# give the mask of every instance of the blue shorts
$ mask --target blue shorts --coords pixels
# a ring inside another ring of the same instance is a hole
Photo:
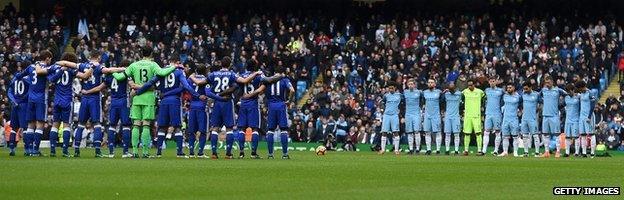
[[[28,102],[27,110],[26,111],[27,115],[26,119],[28,122],[39,121],[45,121],[47,116],[47,107],[45,103],[37,102]]]
[[[445,117],[444,120],[444,133],[450,134],[451,133],[460,133],[461,121],[460,117]]]
[[[502,135],[507,136],[517,136],[518,134],[519,123],[517,119],[512,119],[510,120],[503,120],[501,130]]]
[[[88,119],[89,120],[93,123],[100,123],[102,118],[101,113],[101,104],[99,99],[88,99],[84,98],[81,100],[81,104],[79,109],[78,120],[81,123],[86,123]]]
[[[399,132],[399,116],[398,114],[396,115],[383,115],[382,118],[382,123],[381,132],[384,133]]]
[[[287,119],[288,119],[286,108],[285,107],[282,109],[273,109],[269,108],[268,112],[267,121],[267,127],[268,131],[272,131],[276,129],[279,125],[280,130],[287,130],[288,128],[288,123]]]
[[[484,125],[485,131],[496,130],[500,130],[502,116],[498,115],[486,115]]]
[[[529,134],[532,135],[537,134],[537,121],[535,120],[522,120],[521,125],[521,133],[525,134]]]
[[[423,131],[428,132],[439,133],[440,131],[440,127],[441,119],[438,117],[426,117],[425,116],[424,121]]]
[[[248,127],[256,129],[260,127],[260,111],[257,105],[256,106],[252,106],[246,107],[241,106],[239,110],[238,121],[238,127],[242,130],[243,130]]]
[[[406,114],[405,119],[405,130],[407,133],[418,132],[422,130],[422,122],[421,117],[418,113],[417,115],[411,114]]]
[[[233,101],[230,100],[225,102],[217,101],[214,102],[214,105],[210,114],[210,126],[212,127],[221,128],[223,125],[227,128],[232,128],[234,125],[234,108]]]
[[[560,132],[560,121],[558,116],[553,116],[555,117],[543,117],[542,122],[542,133],[545,134],[549,134],[553,135],[561,133]]]
[[[594,121],[592,116],[592,119],[588,122],[585,120],[581,120],[579,123],[579,130],[580,134],[593,134],[595,126]]]
[[[131,125],[130,115],[130,111],[128,107],[122,106],[114,106],[116,107],[111,107],[109,113],[109,125],[114,126],[118,125],[118,121],[121,121],[121,125],[123,126],[127,126]]]
[[[567,138],[568,137],[578,137],[579,135],[579,123],[574,123],[566,122],[564,125],[564,130]]]
[[[66,124],[70,123],[72,111],[73,106],[63,107],[58,105],[54,105],[53,108],[53,121],[56,122],[63,122]]]
[[[205,109],[190,109],[188,119],[187,133],[194,134],[199,131],[201,133],[206,133],[207,131],[207,125],[208,121],[207,116]]]
[[[179,104],[162,104],[159,106],[158,115],[158,127],[181,127],[182,118],[181,105]]]
[[[21,129],[25,131],[28,126],[27,115],[26,109],[27,110],[28,103],[21,103],[16,106],[13,106],[11,112],[11,119],[10,117],[11,122],[11,126],[12,130],[16,131],[16,133],[19,128],[23,128]]]

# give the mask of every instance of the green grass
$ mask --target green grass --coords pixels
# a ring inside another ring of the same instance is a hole
[[[83,150],[83,158],[50,158],[46,157],[30,158],[19,156],[9,158],[7,150],[3,147],[0,151],[0,199],[134,199],[138,198],[145,199],[417,199],[433,198],[456,199],[541,199],[552,198],[552,186],[622,186],[624,179],[624,158],[621,154],[607,158],[582,159],[574,158],[559,159],[478,157],[385,155],[381,156],[369,151],[357,152],[330,152],[325,156],[317,156],[310,152],[291,152],[292,160],[254,160],[248,159],[240,160],[178,159],[173,155],[174,149],[167,150],[165,157],[160,159],[120,159],[94,159],[92,149]]]

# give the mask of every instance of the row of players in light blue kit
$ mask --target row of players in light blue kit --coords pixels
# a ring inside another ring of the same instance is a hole
[[[268,109],[268,128],[269,158],[273,157],[273,136],[275,129],[281,134],[283,158],[288,158],[288,141],[286,105],[287,95],[292,95],[294,90],[289,80],[284,76],[281,68],[275,70],[275,75],[271,77],[261,77],[261,72],[247,72],[241,77],[229,70],[231,62],[230,57],[225,57],[220,61],[222,68],[205,76],[207,70],[205,65],[198,64],[195,74],[187,79],[181,68],[159,73],[148,81],[148,77],[141,81],[145,83],[141,86],[134,84],[132,80],[119,80],[111,76],[102,75],[124,71],[129,62],[122,62],[122,68],[106,67],[99,63],[100,58],[99,53],[93,52],[88,62],[78,64],[76,54],[65,53],[59,62],[51,65],[52,54],[45,50],[40,53],[39,61],[29,66],[16,74],[10,84],[8,95],[12,103],[11,123],[12,131],[9,139],[10,155],[14,156],[17,144],[16,132],[21,129],[24,133],[25,156],[42,156],[39,147],[47,114],[48,83],[55,85],[53,113],[53,124],[50,136],[50,156],[55,156],[60,122],[65,124],[63,131],[63,157],[79,157],[82,129],[88,120],[94,127],[94,145],[97,157],[104,157],[100,150],[103,137],[101,121],[101,90],[109,86],[111,98],[108,138],[115,138],[119,124],[122,128],[123,157],[138,157],[128,152],[130,145],[130,111],[128,107],[130,102],[128,87],[135,89],[137,95],[147,91],[154,85],[162,92],[158,117],[158,157],[161,153],[162,142],[168,126],[175,128],[178,157],[187,157],[182,151],[182,136],[179,130],[182,121],[181,96],[185,90],[193,95],[190,105],[188,136],[190,145],[190,155],[194,156],[196,133],[200,133],[198,157],[207,157],[203,153],[208,131],[208,110],[206,106],[206,96],[215,99],[210,116],[212,158],[217,158],[218,131],[223,127],[227,128],[226,141],[226,158],[232,158],[233,130],[235,128],[233,94],[239,86],[243,88],[237,126],[244,129],[249,128],[253,129],[252,144],[252,158],[260,158],[256,152],[259,137],[257,132],[260,125],[260,112],[258,100],[260,94],[265,93]],[[72,83],[74,78],[79,78],[82,88],[82,95],[78,119],[79,126],[74,135],[74,156],[70,155],[68,151],[71,136],[70,129],[73,95]],[[109,157],[114,157],[114,139],[109,139]],[[176,56],[172,56],[170,66],[180,66]],[[239,145],[244,145],[244,137],[239,137]],[[240,158],[245,157],[241,147]]]
[[[546,77],[541,91],[534,91],[529,83],[524,83],[522,93],[517,93],[513,84],[506,85],[505,91],[497,86],[498,78],[489,78],[489,87],[485,89],[485,131],[483,137],[483,145],[478,147],[478,156],[486,155],[490,134],[495,134],[493,155],[508,156],[509,140],[513,138],[514,157],[522,157],[517,153],[521,135],[524,147],[524,157],[528,157],[532,139],[534,144],[535,157],[550,157],[550,152],[547,147],[551,137],[556,137],[561,133],[559,105],[562,101],[565,105],[565,117],[564,132],[566,136],[564,157],[570,156],[570,147],[574,139],[575,149],[574,156],[580,156],[587,157],[587,140],[590,136],[591,157],[595,155],[596,141],[594,133],[594,118],[593,109],[595,101],[595,95],[587,89],[585,82],[581,81],[575,84],[568,84],[564,90],[554,86],[551,77]],[[382,118],[381,154],[385,151],[386,135],[390,133],[394,134],[393,143],[395,153],[399,155],[399,105],[405,100],[405,131],[408,135],[409,154],[419,153],[421,144],[421,131],[425,132],[427,155],[431,154],[431,135],[436,133],[436,154],[439,154],[442,140],[440,132],[440,102],[445,102],[444,119],[444,126],[446,154],[449,155],[451,134],[454,134],[455,154],[459,154],[460,114],[460,106],[464,97],[461,92],[456,91],[453,83],[448,84],[448,88],[443,91],[436,88],[435,80],[429,80],[428,89],[422,91],[417,89],[414,80],[409,80],[403,94],[395,90],[395,85],[390,85],[384,96],[385,108]],[[481,127],[464,128],[464,133],[468,137],[474,130],[479,144]],[[542,131],[538,131],[538,110],[541,110],[542,122]],[[560,143],[556,142],[556,157],[560,156]],[[468,141],[464,146],[464,155],[468,155]],[[540,153],[540,148],[543,144],[546,149],[543,154]],[[473,81],[468,81],[469,88],[473,86]],[[502,153],[498,152],[502,141]]]

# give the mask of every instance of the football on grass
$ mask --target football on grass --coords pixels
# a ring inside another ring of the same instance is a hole
[[[316,155],[322,156],[320,155],[325,155],[326,151],[326,147],[321,145],[322,146],[318,146],[315,151],[316,153]]]

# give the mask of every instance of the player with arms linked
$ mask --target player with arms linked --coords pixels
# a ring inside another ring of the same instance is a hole
[[[27,129],[28,125],[27,119],[28,93],[29,87],[31,82],[25,77],[19,78],[16,76],[14,76],[9,85],[8,90],[8,97],[11,103],[11,117],[10,122],[11,130],[8,143],[9,149],[10,150],[9,155],[11,156],[15,156],[15,149],[17,146],[18,141],[16,140],[18,131],[19,129],[23,132]],[[25,146],[25,148],[29,142],[26,138],[27,137],[23,137]],[[27,148],[24,150],[28,150]]]
[[[174,127],[174,136],[177,148],[177,156],[180,158],[189,158],[182,152],[183,136],[181,129],[182,121],[182,105],[181,98],[182,92],[187,91],[195,98],[198,98],[203,101],[207,99],[206,95],[201,95],[190,86],[183,71],[183,66],[179,61],[178,56],[174,54],[170,59],[170,66],[176,67],[175,71],[165,77],[160,77],[156,76],[146,83],[138,90],[137,89],[136,94],[140,95],[155,84],[160,92],[162,97],[160,101],[158,115],[157,153],[156,156],[161,158],[162,152],[162,145],[165,139],[165,134],[169,127]],[[215,99],[223,101],[226,100],[208,91],[208,95]]]
[[[265,93],[267,100],[268,113],[267,122],[268,120],[267,129],[267,141],[269,154],[267,158],[273,159],[274,132],[280,133],[280,142],[282,146],[282,152],[283,154],[282,159],[290,159],[288,152],[288,138],[287,103],[286,103],[290,98],[291,100],[294,93],[294,89],[289,79],[284,76],[274,83],[267,83],[267,89]],[[284,67],[277,66],[273,68],[276,75],[283,74],[284,72]]]
[[[155,115],[155,93],[152,89],[148,89],[148,91],[140,95],[132,96],[132,102],[130,112],[130,117],[133,121],[132,135],[133,157],[138,158],[138,147],[140,141],[142,145],[143,158],[150,158],[149,151],[149,145],[151,141],[150,127]],[[123,72],[113,74],[113,76],[117,81],[121,81],[131,77],[134,83],[129,85],[134,89],[140,88],[136,84],[141,85],[145,83],[155,76],[166,76],[175,70],[175,67],[161,68],[158,64],[153,61],[152,56],[153,50],[148,46],[141,48],[143,59],[130,64]]]
[[[123,149],[122,158],[130,158],[133,156],[128,151],[130,144],[130,130],[131,122],[129,116],[128,84],[132,81],[127,79],[118,80],[109,75],[105,77],[103,82],[98,87],[88,90],[82,90],[81,94],[86,95],[98,92],[109,86],[110,90],[111,103],[109,111],[109,127],[107,136],[108,142],[109,153],[106,157],[114,158],[115,133],[119,132],[117,128],[120,122],[122,127],[122,145]],[[119,66],[123,68],[127,67],[131,63],[127,60],[122,60]]]
[[[199,132],[199,139],[198,143],[199,149],[197,155],[198,158],[209,158],[204,155],[204,148],[206,143],[207,135],[207,129],[208,121],[206,102],[202,100],[198,97],[192,97],[190,103],[190,107],[188,116],[187,135],[188,140],[189,144],[189,155],[191,158],[195,156],[195,145],[197,138],[196,132]],[[206,91],[207,83],[205,74],[207,69],[206,65],[199,63],[194,67],[196,73],[189,75],[188,82],[191,87],[192,88],[201,95],[205,95]]]
[[[210,135],[212,155],[211,159],[218,159],[217,148],[218,136],[218,132],[224,125],[226,128],[226,159],[230,159],[233,158],[231,151],[234,139],[232,130],[234,126],[234,101],[227,97],[228,100],[223,101],[215,100],[210,117],[211,135]],[[231,58],[226,56],[221,61],[221,69],[210,73],[207,78],[208,84],[212,87],[211,92],[216,94],[219,93],[229,93],[236,89],[234,83],[246,84],[252,81],[256,76],[261,74],[261,72],[255,72],[245,78],[240,77],[234,72],[230,70],[231,62]]]
[[[261,119],[260,114],[260,109],[258,101],[259,97],[258,96],[264,92],[266,88],[266,84],[272,84],[284,77],[282,74],[277,74],[271,77],[256,76],[252,81],[246,84],[241,84],[242,90],[242,95],[240,101],[240,105],[238,117],[238,127],[242,130],[239,134],[238,141],[240,151],[239,158],[244,158],[244,141],[245,143],[244,131],[248,128],[252,129],[251,148],[251,159],[258,159],[262,158],[257,153],[257,149],[259,138],[259,131]],[[242,75],[242,77],[250,77],[254,72],[259,70],[255,64],[251,64],[247,66],[247,70]]]
[[[98,92],[82,95],[78,119],[79,124],[75,134],[74,146],[75,150],[74,157],[80,157],[80,145],[83,132],[87,121],[90,121],[94,128],[93,137],[95,152],[95,157],[103,157],[101,150],[101,143],[103,139],[103,135],[101,123],[102,119],[101,112],[101,93]],[[99,63],[100,59],[100,52],[96,51],[92,51],[90,56],[89,61],[84,63],[76,63],[68,61],[60,61],[56,64],[67,67],[78,67],[81,72],[87,73],[89,78],[81,81],[82,89],[85,90],[89,90],[98,87],[101,83],[103,74],[109,74],[125,70],[125,68],[108,68]]]
[[[43,50],[39,52],[38,61],[30,65],[23,71],[15,75],[16,80],[21,80],[25,75],[30,82],[30,86],[28,88],[28,102],[26,110],[26,119],[28,122],[28,129],[24,132],[25,150],[25,156],[41,156],[42,154],[39,150],[39,146],[43,132],[44,125],[47,115],[48,87],[47,82],[48,66],[51,62],[53,56],[51,52],[47,50]]]
[[[55,91],[53,111],[53,122],[50,134],[50,156],[54,157],[57,154],[55,149],[58,139],[58,133],[62,121],[63,125],[63,131],[62,135],[63,139],[63,144],[62,151],[64,157],[70,157],[68,150],[70,144],[71,130],[70,131],[71,125],[70,123],[73,105],[73,81],[76,76],[82,80],[89,78],[90,73],[83,73],[78,69],[63,67],[57,64],[50,66],[48,80],[51,83],[55,83]],[[60,59],[76,63],[78,60],[77,56],[73,53],[64,53]]]

